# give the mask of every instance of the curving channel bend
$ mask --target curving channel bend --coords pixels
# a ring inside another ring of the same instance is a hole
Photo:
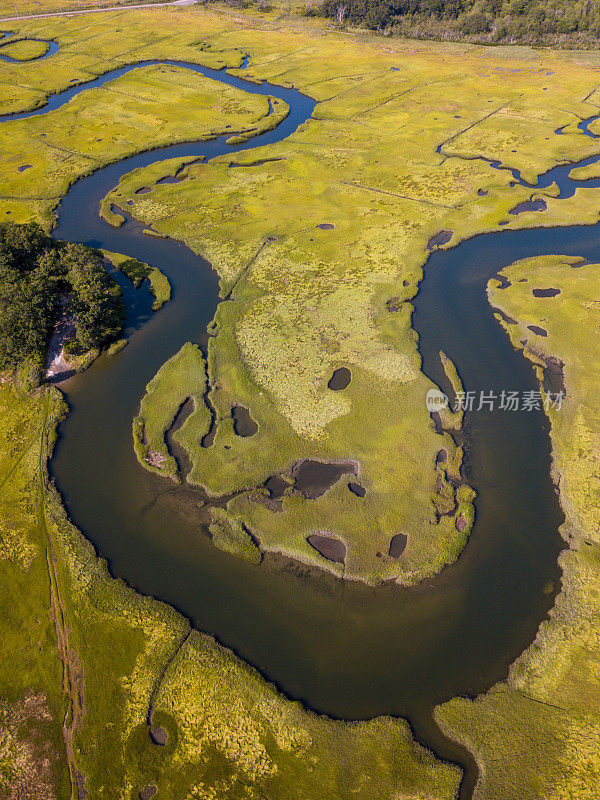
[[[75,182],[59,205],[55,237],[123,253],[161,268],[173,285],[173,301],[153,316],[148,291],[134,289],[117,273],[128,307],[128,348],[110,359],[101,358],[86,372],[63,385],[70,407],[51,466],[71,517],[109,562],[113,573],[141,592],[168,602],[251,664],[289,696],[336,718],[357,719],[386,714],[406,716],[419,736],[437,753],[466,767],[460,797],[470,796],[477,771],[469,754],[443,737],[430,716],[433,706],[456,695],[476,695],[504,676],[509,665],[533,639],[554,598],[543,591],[550,580],[558,587],[561,513],[550,477],[549,425],[542,412],[466,413],[467,478],[477,491],[475,529],[461,558],[432,581],[408,590],[388,585],[375,589],[305,568],[278,556],[266,556],[259,568],[214,549],[195,517],[188,492],[144,471],[134,459],[130,425],[146,385],[162,364],[187,341],[202,342],[219,300],[217,277],[210,266],[180,242],[143,236],[134,221],[114,230],[98,216],[99,202],[124,174],[143,165],[178,156],[214,156],[235,152],[221,139],[171,146],[127,158]],[[488,279],[517,258],[549,253],[572,254],[600,261],[599,225],[495,232],[477,236],[449,250],[431,253],[415,302],[414,322],[425,373],[444,388],[446,382],[437,355],[441,348],[454,360],[467,390],[537,390],[532,366],[514,350],[489,308],[485,292]],[[166,63],[183,67],[249,92],[280,97],[290,105],[290,115],[275,129],[254,138],[235,151],[281,142],[310,118],[316,102],[293,89],[254,83],[195,64],[169,60],[134,63],[51,97],[46,106],[11,118],[50,113],[77,94],[146,64]],[[541,187],[558,178],[562,197],[580,186],[600,186],[600,181],[574,182],[567,177],[570,167],[558,167],[539,178]]]
[[[6,45],[11,44],[11,42],[4,41],[13,35],[12,32],[7,31],[1,32],[0,30],[0,60],[10,63],[17,64],[28,63],[32,61],[42,61],[58,52],[59,48],[59,44],[53,40],[46,40],[35,38],[27,38],[28,41],[37,41],[48,45],[47,51],[40,56],[30,59],[26,62],[15,58],[2,52],[2,48]]]

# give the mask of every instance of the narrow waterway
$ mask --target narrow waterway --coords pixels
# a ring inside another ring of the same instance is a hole
[[[214,156],[282,141],[310,118],[316,102],[297,91],[267,84],[258,85],[193,64],[166,60],[253,93],[277,96],[290,104],[291,114],[275,129],[232,149],[223,140],[176,145],[137,155],[100,170],[74,184],[60,204],[54,236],[126,254],[162,269],[173,285],[173,301],[153,316],[148,291],[137,291],[119,274],[128,307],[127,348],[113,358],[101,358],[86,372],[63,385],[71,411],[62,428],[51,468],[71,517],[108,561],[112,572],[143,593],[166,601],[190,618],[197,628],[214,634],[291,697],[333,717],[355,719],[387,714],[407,716],[420,736],[438,752],[469,767],[461,796],[468,796],[476,773],[462,750],[449,744],[431,722],[431,708],[452,696],[477,694],[505,675],[509,665],[531,641],[554,600],[545,590],[550,581],[558,587],[561,513],[551,480],[549,426],[542,411],[466,413],[464,431],[467,448],[466,477],[477,491],[475,528],[460,559],[436,578],[408,591],[391,585],[372,589],[269,555],[258,568],[213,548],[182,490],[140,468],[134,456],[130,425],[146,385],[160,366],[187,341],[202,342],[219,300],[217,277],[210,265],[177,241],[143,236],[134,222],[112,229],[98,216],[99,202],[123,175],[140,166],[176,156]],[[539,387],[530,364],[512,348],[486,301],[486,283],[498,270],[518,258],[546,253],[573,254],[600,261],[600,231],[598,225],[496,232],[474,237],[452,249],[431,253],[415,303],[414,321],[426,375],[445,387],[437,352],[442,348],[455,362],[467,390],[531,392]],[[50,113],[78,93],[140,66],[136,63],[54,96],[45,107],[13,118]],[[600,181],[574,183],[563,166],[540,178],[541,187],[558,178],[563,197],[580,185],[600,185]]]
[[[58,52],[59,48],[59,44],[53,40],[46,40],[28,37],[25,41],[36,41],[47,45],[47,50],[41,55],[31,59],[26,59],[26,61],[42,61]],[[15,64],[25,63],[23,59],[18,59],[6,54],[2,49],[13,42],[5,41],[14,35],[9,31],[0,31],[0,60]],[[21,41],[21,39],[15,39],[14,42]]]

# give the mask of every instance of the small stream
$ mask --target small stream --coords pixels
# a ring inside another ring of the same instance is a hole
[[[5,62],[17,64],[28,63],[31,61],[42,61],[58,52],[59,48],[59,44],[53,40],[45,40],[27,37],[27,41],[37,41],[48,45],[48,48],[44,54],[36,58],[25,61],[11,57],[3,52],[3,47],[11,43],[6,40],[13,36],[12,32],[0,31],[0,60]]]
[[[135,290],[124,276],[114,273],[126,296],[128,346],[115,357],[99,359],[89,370],[62,385],[72,412],[63,424],[51,467],[70,517],[109,562],[112,573],[142,592],[167,602],[185,614],[198,629],[212,633],[290,697],[335,718],[360,719],[386,714],[408,717],[417,735],[439,754],[466,767],[461,797],[470,797],[477,772],[471,755],[447,740],[432,722],[431,708],[453,696],[478,694],[506,675],[509,665],[530,643],[555,600],[546,585],[560,586],[557,558],[563,543],[557,531],[563,517],[550,476],[549,424],[543,412],[473,412],[465,414],[466,479],[477,490],[476,525],[461,558],[432,580],[410,590],[387,585],[374,589],[268,554],[258,568],[214,548],[198,520],[187,490],[146,472],[137,463],[132,446],[131,423],[147,384],[163,363],[187,341],[202,343],[219,301],[217,276],[209,264],[178,241],[144,236],[133,220],[113,229],[98,216],[100,200],[131,170],[161,160],[184,156],[213,157],[282,141],[309,119],[317,103],[298,91],[264,83],[260,85],[189,62],[151,60],[132,64],[50,97],[45,107],[5,118],[4,122],[53,112],[79,93],[145,65],[161,63],[185,68],[251,93],[276,96],[290,104],[290,115],[276,128],[232,149],[221,136],[213,141],[179,144],[139,154],[105,167],[74,183],[59,205],[55,237],[120,252],[161,269],[173,286],[172,302],[153,315],[148,289]],[[425,373],[443,388],[449,389],[437,355],[442,348],[454,361],[468,391],[538,390],[531,364],[514,350],[487,302],[486,284],[500,269],[516,259],[548,253],[570,254],[600,261],[599,225],[494,232],[474,237],[453,248],[431,252],[415,302],[414,322]],[[537,191],[557,181],[562,197],[570,197],[578,186],[600,187],[600,180],[573,182],[567,165],[549,170],[532,189]],[[515,170],[514,182],[524,183]],[[579,126],[585,134],[589,120]]]

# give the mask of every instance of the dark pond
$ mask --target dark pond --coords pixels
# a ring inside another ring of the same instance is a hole
[[[234,432],[239,436],[244,437],[249,437],[254,435],[258,430],[258,425],[252,418],[249,411],[245,407],[238,405],[234,405],[231,410],[233,421]]]
[[[349,369],[344,367],[335,370],[327,385],[329,389],[336,391],[345,389],[350,384],[351,378],[351,373]]]

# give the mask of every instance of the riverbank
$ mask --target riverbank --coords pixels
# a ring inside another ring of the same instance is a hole
[[[561,403],[547,402],[553,448],[553,475],[567,519],[560,530],[567,546],[560,558],[562,573],[561,591],[549,620],[542,624],[535,641],[511,667],[508,679],[474,701],[457,699],[437,709],[436,717],[450,736],[458,737],[477,757],[482,775],[474,796],[478,800],[502,800],[517,787],[520,799],[535,800],[541,796],[556,798],[590,798],[595,795],[600,777],[597,754],[599,685],[597,679],[599,662],[598,585],[600,570],[598,520],[600,512],[598,470],[598,403],[594,377],[595,350],[600,273],[598,264],[582,264],[580,260],[556,256],[517,262],[500,273],[511,284],[504,289],[492,283],[489,290],[490,302],[515,321],[502,322],[516,348],[538,365],[542,359],[563,365],[566,391]],[[560,290],[560,297],[536,297],[534,290],[540,287]],[[546,330],[546,337],[531,332],[533,325]],[[544,394],[544,373],[540,370],[540,391]]]

